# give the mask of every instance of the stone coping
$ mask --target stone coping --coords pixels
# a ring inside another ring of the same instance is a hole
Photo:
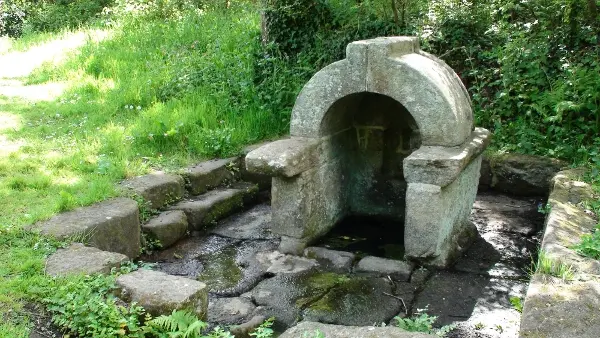
[[[404,171],[406,181],[410,183],[425,183],[445,187],[454,181],[468,164],[485,150],[491,141],[491,133],[487,130],[483,128],[475,128],[470,137],[464,144],[458,147],[424,146],[416,150],[404,160]]]
[[[571,247],[580,242],[581,234],[592,232],[598,221],[576,205],[594,195],[589,185],[573,178],[581,174],[581,170],[567,170],[558,173],[553,179],[548,204],[550,211],[546,218],[544,233],[540,250],[549,260],[571,266],[574,275],[573,280],[565,280],[537,273],[532,278],[526,296],[521,321],[520,337],[545,337],[549,338],[568,337],[598,337],[600,333],[600,261],[580,256]]]

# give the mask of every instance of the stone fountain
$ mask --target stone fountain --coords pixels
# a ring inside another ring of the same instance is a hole
[[[281,236],[280,252],[299,253],[308,245],[324,235],[345,217],[352,215],[383,217],[397,221],[399,230],[404,232],[405,258],[440,267],[448,266],[468,245],[477,231],[468,219],[477,191],[482,153],[489,143],[491,133],[481,128],[474,128],[472,107],[468,94],[458,75],[441,60],[420,50],[417,37],[386,37],[349,43],[345,58],[322,69],[309,80],[297,98],[292,114],[289,138],[267,144],[249,153],[246,158],[247,171],[272,175],[272,232]]]

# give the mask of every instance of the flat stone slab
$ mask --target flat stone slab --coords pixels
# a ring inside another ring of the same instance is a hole
[[[362,278],[340,278],[337,283],[329,292],[319,299],[309,305],[303,312],[303,319],[311,321],[317,321],[326,323],[346,325],[369,325],[375,323],[386,323],[399,313],[404,310],[401,301],[392,295],[393,293],[392,283],[387,278]]]
[[[414,264],[403,261],[389,259],[371,256],[367,256],[359,261],[355,268],[355,272],[360,273],[365,273],[374,274],[380,276],[390,276],[392,279],[400,281],[407,281],[410,279],[410,275],[414,267]]]
[[[173,210],[171,211],[166,211],[161,213],[156,217],[152,218],[148,223],[142,225],[142,231],[151,235],[160,242],[160,243],[164,249],[172,245],[185,235],[188,229],[188,225],[187,218],[184,212],[180,210]]]
[[[491,135],[488,130],[481,128],[475,128],[470,137],[464,144],[458,147],[423,146],[416,150],[404,160],[404,174],[407,182],[424,183],[445,187],[454,181],[468,164],[485,150],[491,141]]]
[[[129,261],[129,258],[125,255],[117,253],[104,251],[91,247],[87,247],[80,243],[74,243],[65,249],[59,249],[47,259],[45,270],[46,274],[53,276],[63,276],[77,274],[84,274],[89,275],[98,273],[101,274],[109,274],[112,268],[119,268],[122,263]]]
[[[185,169],[183,173],[186,183],[186,187],[192,195],[198,195],[204,193],[209,190],[222,185],[235,179],[235,176],[232,168],[238,165],[238,158],[228,158],[226,159],[217,159],[203,162]]]
[[[168,174],[161,172],[157,172],[133,178],[120,183],[123,187],[141,196],[150,203],[150,207],[154,209],[162,208],[164,206],[179,200],[183,197],[184,191],[184,181],[181,176]]]
[[[293,137],[294,138],[280,140],[270,143],[252,151],[246,155],[245,161],[246,169],[250,172],[273,176],[293,177],[311,168],[317,164],[318,160],[318,149],[319,141],[313,138]]]
[[[252,298],[254,303],[258,305],[257,313],[269,317],[274,316],[278,325],[288,327],[296,323],[301,317],[302,310],[309,305],[322,297],[332,288],[339,283],[347,280],[347,277],[338,274],[321,272],[315,270],[311,270],[296,274],[280,274],[272,278],[266,279],[259,283],[252,291]]]
[[[38,223],[32,227],[39,229],[41,234],[54,237],[60,240],[75,238],[81,239],[89,245],[105,251],[121,253],[131,258],[139,257],[140,250],[140,229],[138,205],[136,201],[128,198],[114,198],[85,207],[59,214],[44,222]]]
[[[573,337],[584,338],[595,338],[599,336],[600,330],[600,283],[597,281],[566,283],[556,280],[550,281],[539,275],[535,275],[530,284],[522,313],[520,337],[526,338],[535,337],[569,338]]]
[[[582,234],[591,234],[599,223],[581,208],[576,205],[586,198],[593,199],[593,190],[588,184],[569,178],[575,174],[572,170],[558,173],[553,180],[553,186],[548,200],[549,210],[545,224],[545,231],[543,236],[541,248],[548,258],[573,266],[578,275],[585,274],[600,276],[600,261],[579,255],[571,248],[580,242]]]
[[[249,319],[256,307],[249,298],[239,297],[234,297],[232,298],[218,298],[209,300],[208,311],[208,322],[213,323],[217,323],[220,325],[226,325],[239,324],[243,323]]]
[[[352,253],[349,252],[332,250],[320,247],[309,247],[304,250],[304,256],[310,258],[315,259],[325,270],[341,273],[346,273],[350,272],[353,263],[356,256]]]
[[[307,321],[301,322],[296,326],[289,329],[279,336],[281,338],[315,337],[319,332],[328,338],[430,338],[439,336],[416,332],[408,332],[393,326],[385,327],[363,326],[364,327],[335,325]]]
[[[544,221],[544,215],[538,211],[538,207],[543,201],[539,199],[518,200],[502,195],[496,195],[480,194],[474,204],[470,218],[487,224],[483,231],[496,231],[509,232],[526,236],[530,236],[541,230],[541,226]]]
[[[194,313],[201,319],[206,319],[208,302],[208,291],[206,285],[201,282],[183,277],[174,276],[168,275],[162,272],[141,269],[128,274],[119,276],[116,280],[117,292],[119,297],[128,302],[134,302],[143,307],[146,311],[154,316],[164,315],[168,315],[174,310],[185,310]]]
[[[223,220],[214,228],[210,232],[210,233],[225,237],[243,240],[275,239],[277,236],[271,233],[270,229],[271,225],[271,207],[267,204],[260,204],[244,212],[227,218]]]
[[[242,208],[245,202],[253,198],[258,190],[257,186],[253,184],[243,183],[239,183],[229,188],[223,188],[210,191],[205,194],[189,199],[180,202],[170,207],[169,210],[182,210],[186,214],[190,230],[201,230],[233,212]]]

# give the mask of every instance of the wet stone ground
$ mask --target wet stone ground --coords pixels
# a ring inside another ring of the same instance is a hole
[[[209,323],[224,326],[244,323],[256,315],[276,317],[276,330],[281,331],[302,319],[344,325],[369,325],[387,323],[396,315],[411,315],[419,309],[427,308],[427,314],[438,316],[438,326],[455,323],[456,329],[450,333],[449,337],[517,337],[520,315],[510,303],[510,297],[524,297],[528,281],[528,271],[538,243],[537,235],[543,226],[544,215],[538,212],[539,199],[520,199],[494,194],[480,194],[474,206],[471,217],[479,231],[479,237],[451,269],[437,272],[416,266],[408,280],[401,280],[320,266],[315,260],[277,254],[279,239],[270,232],[270,208],[266,203],[224,220],[207,232],[184,239],[171,248],[142,258],[143,260],[157,263],[156,269],[175,275],[185,276],[203,281],[209,286]],[[355,263],[362,257],[370,255],[397,259],[403,256],[402,239],[402,228],[388,221],[362,218],[354,218],[344,222],[316,245],[336,250],[353,252],[356,256]]]

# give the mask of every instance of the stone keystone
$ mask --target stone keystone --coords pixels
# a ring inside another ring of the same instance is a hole
[[[165,315],[169,314],[174,310],[184,310],[194,313],[203,320],[206,320],[208,303],[208,289],[204,283],[194,280],[177,276],[172,276],[162,272],[141,269],[118,277],[116,281],[118,297],[128,302],[135,302],[147,311],[154,316]]]
[[[117,253],[104,251],[91,247],[87,247],[80,243],[73,243],[70,247],[58,250],[47,259],[45,271],[49,276],[62,276],[74,274],[84,274],[88,275],[97,273],[108,274],[113,267],[118,268],[123,263],[129,260],[127,256]]]
[[[131,258],[139,257],[140,248],[140,229],[138,205],[136,201],[128,198],[115,198],[60,214],[47,221],[36,224],[33,228],[39,229],[41,234],[54,237],[60,240],[73,239],[83,240],[89,245],[105,251],[116,252],[126,255]]]

